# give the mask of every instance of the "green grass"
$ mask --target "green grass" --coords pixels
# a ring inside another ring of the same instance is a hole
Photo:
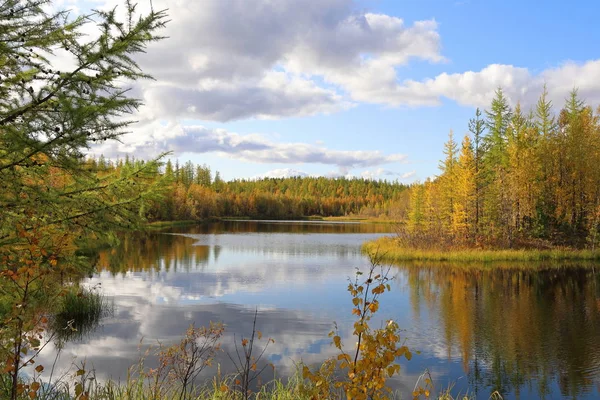
[[[329,221],[338,221],[359,222],[366,223],[387,224],[398,224],[399,221],[383,217],[377,217],[355,216],[340,216],[338,217],[323,217],[322,220]]]
[[[65,341],[83,336],[94,330],[102,318],[111,314],[113,309],[112,304],[108,303],[102,294],[95,290],[80,288],[73,288],[65,293],[61,298],[61,303],[58,310],[53,319],[52,330],[56,333],[58,340]]]
[[[183,220],[179,221],[159,221],[151,222],[146,225],[147,228],[152,229],[160,229],[172,227],[186,226],[198,224],[198,223],[202,221],[190,220]]]
[[[562,260],[585,261],[600,261],[600,250],[581,250],[562,248],[544,250],[534,249],[490,249],[428,250],[401,247],[396,239],[392,237],[383,237],[363,244],[362,251],[366,253],[376,253],[380,256],[382,261],[389,262],[416,261],[482,262],[505,261],[558,261]]]

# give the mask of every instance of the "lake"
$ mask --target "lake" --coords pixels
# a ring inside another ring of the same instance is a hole
[[[135,363],[148,345],[177,343],[191,322],[199,326],[218,321],[225,323],[227,332],[222,341],[225,352],[235,352],[233,334],[238,339],[251,334],[255,310],[258,310],[257,327],[264,335],[275,340],[265,352],[265,360],[274,363],[276,377],[292,375],[299,360],[312,365],[338,354],[327,335],[336,321],[344,342],[352,346],[355,340],[351,337],[352,303],[346,287],[356,268],[368,269],[369,261],[360,251],[361,242],[394,233],[391,225],[322,222],[228,221],[127,237],[118,248],[101,251],[97,261],[97,273],[85,281],[86,285],[99,288],[113,306],[113,313],[91,332],[64,345],[56,368],[63,371],[73,362],[85,361],[88,368],[93,366],[99,379],[124,379],[130,366]],[[419,376],[428,369],[437,389],[453,385],[453,394],[470,393],[486,400],[495,389],[506,398],[600,398],[600,272],[592,265],[548,265],[496,263],[492,266],[430,263],[408,264],[393,267],[392,291],[381,296],[380,318],[396,320],[404,330],[403,337],[413,353],[412,361],[401,360],[401,374],[390,383],[408,399]],[[40,356],[41,364],[52,365],[56,347],[49,345]],[[233,371],[229,359],[223,352],[218,359],[223,374]],[[265,380],[273,375],[267,368]]]

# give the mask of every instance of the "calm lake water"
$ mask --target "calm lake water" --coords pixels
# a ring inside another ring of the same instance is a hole
[[[393,227],[384,225],[302,222],[263,222],[246,221],[210,224],[127,238],[120,247],[101,252],[98,262],[98,273],[86,281],[87,285],[99,287],[114,306],[114,315],[104,318],[94,331],[65,345],[55,368],[64,370],[75,360],[94,367],[98,378],[124,379],[128,367],[137,361],[146,347],[161,341],[164,345],[178,342],[189,324],[208,325],[209,321],[223,321],[227,332],[223,339],[224,351],[234,352],[233,338],[251,334],[254,311],[258,309],[257,325],[264,335],[276,339],[264,355],[276,365],[275,375],[282,377],[292,374],[297,362],[316,363],[338,354],[327,336],[335,320],[346,343],[351,346],[356,341],[351,338],[352,306],[347,290],[348,280],[357,268],[368,268],[368,259],[360,253],[360,243],[391,233]],[[437,389],[454,385],[453,393],[473,393],[485,400],[497,389],[505,398],[600,398],[600,266],[530,265],[498,264],[494,267],[425,263],[394,266],[392,291],[382,296],[379,316],[396,320],[405,329],[403,335],[414,354],[412,361],[403,360],[401,374],[391,384],[408,399],[420,374],[429,369]],[[52,365],[55,348],[48,347],[42,355],[41,364]],[[232,364],[223,353],[218,359],[223,373],[232,372]]]

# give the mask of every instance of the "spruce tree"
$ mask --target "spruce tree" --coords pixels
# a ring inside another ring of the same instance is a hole
[[[481,118],[482,114],[479,108],[476,108],[475,118],[470,119],[468,126],[469,130],[473,136],[473,148],[475,183],[476,181],[475,206],[474,224],[475,230],[475,235],[478,235],[483,208],[483,201],[482,197],[484,185],[483,176],[483,167],[482,162],[484,154],[483,137],[485,129],[485,121]]]

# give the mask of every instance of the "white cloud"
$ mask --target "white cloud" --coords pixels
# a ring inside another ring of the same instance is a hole
[[[143,89],[143,97],[146,105],[145,110],[155,118],[185,118],[205,120],[227,121],[244,118],[276,118],[296,116],[307,116],[319,113],[332,113],[351,107],[352,103],[345,100],[333,90],[321,88],[310,80],[271,70],[258,81],[245,81],[234,84],[217,80],[202,80],[195,86],[182,87],[174,85],[162,84],[153,85]]]
[[[136,91],[147,105],[143,112],[144,118],[167,120],[187,118],[222,122],[250,118],[281,118],[332,113],[348,109],[358,102],[373,103],[391,106],[436,106],[444,97],[468,106],[488,107],[495,89],[502,86],[513,104],[520,101],[527,106],[534,103],[546,82],[552,99],[560,105],[572,87],[578,87],[583,97],[594,103],[600,102],[600,60],[591,60],[583,64],[568,62],[557,67],[535,72],[523,67],[506,64],[492,64],[478,71],[466,71],[458,73],[442,73],[432,78],[419,81],[409,79],[401,80],[398,69],[415,59],[436,63],[446,61],[441,52],[441,41],[436,20],[423,20],[408,24],[396,16],[359,11],[352,0],[290,0],[274,2],[270,0],[239,1],[235,0],[154,0],[154,9],[167,8],[170,21],[162,34],[169,38],[153,45],[138,59],[143,68],[157,78],[157,82],[142,82]],[[122,7],[122,0],[98,0],[101,8]],[[150,2],[141,2],[138,7],[142,13],[149,12]]]
[[[152,45],[139,59],[143,68],[157,78],[157,83],[145,82],[140,90],[153,115],[162,119],[186,117],[206,120],[225,121],[250,118],[275,118],[336,112],[348,108],[354,100],[371,102],[381,100],[377,93],[396,84],[396,68],[415,58],[436,62],[444,60],[440,53],[440,39],[435,21],[417,21],[410,26],[398,17],[356,10],[354,0],[288,0],[284,1],[260,0],[247,1],[227,0],[154,0],[154,9],[167,8],[170,21],[163,33],[168,39]],[[121,0],[105,0],[100,8],[112,8],[120,4]],[[139,7],[141,13],[148,12],[150,3],[142,2]]]
[[[497,88],[501,87],[511,103],[515,105],[518,101],[527,108],[534,106],[546,83],[551,98],[556,106],[560,107],[569,93],[573,88],[578,88],[580,95],[590,103],[595,104],[600,103],[600,60],[594,60],[581,64],[569,62],[557,67],[544,70],[537,74],[533,74],[526,68],[517,67],[510,65],[492,64],[477,72],[469,71],[462,73],[451,74],[443,73],[434,78],[421,81],[408,80],[388,94],[390,99],[395,97],[399,104],[420,105],[439,105],[443,96],[463,105],[481,107],[488,107]]]
[[[347,151],[330,149],[312,144],[291,142],[283,143],[274,142],[259,134],[249,134],[243,135],[229,132],[223,129],[209,129],[200,125],[188,126],[182,126],[178,124],[162,125],[154,121],[137,127],[138,131],[123,138],[123,142],[107,142],[94,148],[93,153],[102,154],[108,157],[114,158],[123,153],[154,155],[168,151],[173,151],[178,154],[185,153],[201,154],[214,152],[240,160],[249,162],[263,163],[301,164],[305,163],[332,165],[346,172],[352,168],[371,167],[386,164],[406,161],[406,156],[402,154],[384,154],[379,151]]]

